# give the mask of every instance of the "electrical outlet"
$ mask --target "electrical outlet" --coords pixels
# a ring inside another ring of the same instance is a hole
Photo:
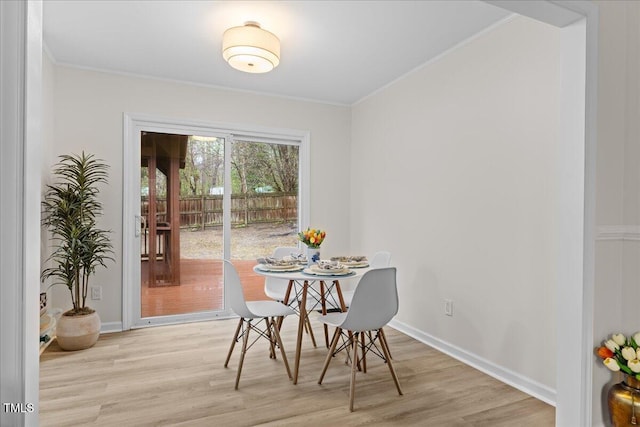
[[[448,299],[445,299],[445,303],[444,310],[445,315],[449,316],[453,316],[453,301]]]
[[[91,299],[94,300],[101,300],[102,298],[102,287],[100,286],[95,286],[91,287]]]

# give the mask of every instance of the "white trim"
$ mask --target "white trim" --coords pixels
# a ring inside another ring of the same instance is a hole
[[[601,241],[640,241],[640,226],[636,225],[610,225],[606,226],[598,226],[597,229],[596,240]]]
[[[37,303],[39,292],[40,250],[40,168],[42,104],[42,73],[41,66],[42,44],[42,1],[24,2],[0,2],[0,115],[0,198],[3,202],[0,217],[0,344],[1,373],[0,392],[2,403],[26,404],[27,411],[13,413],[0,410],[1,425],[24,426],[36,426],[38,422],[39,372],[39,313]]]
[[[123,198],[122,277],[123,281],[122,292],[122,329],[127,330],[136,327],[213,319],[229,316],[229,311],[204,312],[185,315],[163,316],[142,320],[140,316],[139,264],[132,261],[139,256],[139,241],[128,237],[135,235],[135,220],[140,216],[138,163],[140,156],[140,134],[141,130],[189,135],[194,134],[224,138],[227,145],[234,137],[270,141],[280,141],[286,143],[295,143],[300,145],[299,217],[298,222],[302,225],[309,214],[309,156],[310,132],[306,131],[241,124],[188,120],[136,113],[123,113]],[[230,180],[225,178],[225,187],[230,184]],[[231,194],[228,187],[224,194]],[[224,254],[230,253],[226,247]]]
[[[122,322],[107,322],[105,323],[101,323],[100,333],[105,334],[117,332],[121,332],[123,330],[122,326]]]
[[[389,323],[389,326],[419,341],[468,365],[473,367],[490,376],[513,387],[546,403],[555,406],[556,398],[556,394],[555,390],[496,364],[447,342],[410,326],[395,319]]]

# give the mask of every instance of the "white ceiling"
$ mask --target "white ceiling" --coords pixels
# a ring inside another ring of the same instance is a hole
[[[68,1],[44,0],[44,44],[54,63],[124,73],[331,103],[350,105],[381,88],[484,29],[508,16],[509,12],[481,1],[174,1],[129,0],[125,1],[72,0]],[[247,74],[231,68],[221,57],[222,34],[227,28],[243,25],[245,21],[258,21],[263,28],[276,34],[281,39],[281,64],[268,74]]]

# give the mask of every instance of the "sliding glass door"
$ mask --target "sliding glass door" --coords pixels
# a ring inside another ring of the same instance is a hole
[[[264,279],[252,272],[257,258],[267,256],[278,246],[296,246],[300,211],[300,142],[254,137],[241,137],[230,134],[192,133],[161,132],[151,128],[139,130],[138,184],[136,240],[137,244],[137,281],[134,292],[131,326],[171,323],[217,317],[226,313],[222,260],[230,259],[239,269],[247,300],[264,299]]]

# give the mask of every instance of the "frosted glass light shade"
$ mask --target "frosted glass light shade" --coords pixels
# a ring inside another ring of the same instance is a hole
[[[223,57],[232,67],[245,72],[254,73],[263,73],[268,72],[278,66],[280,55],[280,41],[274,34],[261,28],[256,22],[247,22],[244,26],[229,28],[223,35]]]

